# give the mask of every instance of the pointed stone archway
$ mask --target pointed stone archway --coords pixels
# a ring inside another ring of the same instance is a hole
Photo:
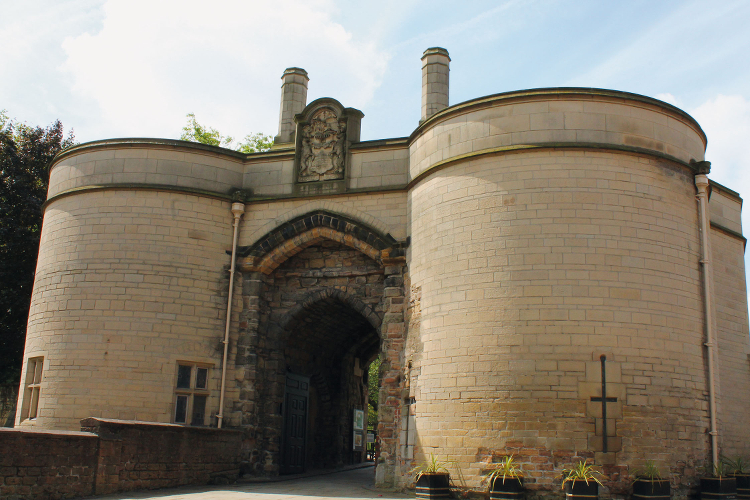
[[[352,452],[351,412],[354,407],[366,408],[363,368],[378,352],[382,354],[379,434],[381,438],[380,477],[389,478],[395,473],[403,383],[404,311],[405,242],[401,243],[357,221],[321,211],[299,217],[270,232],[250,247],[240,249],[240,269],[243,274],[243,301],[236,361],[241,376],[239,396],[231,410],[239,418],[245,431],[244,468],[246,473],[267,476],[291,471],[290,464],[299,469],[299,459],[291,461],[290,440],[300,438],[290,436],[290,406],[303,403],[290,403],[289,394],[305,397],[294,385],[305,385],[310,400],[306,409],[304,451],[294,450],[304,454],[304,467],[334,467],[360,461],[362,456]]]

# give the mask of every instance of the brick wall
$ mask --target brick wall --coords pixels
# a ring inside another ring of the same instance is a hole
[[[70,498],[90,495],[94,494],[94,479],[96,472],[98,437],[93,433],[69,431],[31,431],[1,428],[0,436],[0,499],[23,498],[45,499]]]
[[[142,489],[152,489],[191,484],[203,484],[235,481],[239,474],[240,431],[222,429],[180,426],[176,425],[88,418],[81,422],[84,432],[66,431],[35,431],[0,428],[0,499],[24,498],[45,499],[69,498]]]

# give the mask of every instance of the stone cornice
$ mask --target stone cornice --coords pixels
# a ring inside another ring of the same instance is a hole
[[[169,139],[147,138],[119,138],[115,139],[100,140],[83,143],[66,149],[57,154],[48,165],[48,169],[61,160],[67,157],[84,152],[108,149],[148,148],[161,149],[173,149],[202,154],[206,154],[239,160],[243,163],[253,163],[272,160],[285,160],[294,158],[294,148],[273,148],[269,151],[253,153],[244,153],[225,148],[187,141]]]
[[[740,233],[736,231],[732,230],[714,222],[710,222],[710,227],[729,236],[733,237],[742,241],[743,243],[743,248],[745,248],[747,243],[747,239]]]
[[[742,207],[743,201],[738,192],[734,191],[719,183],[710,179],[709,180],[709,184],[711,188],[721,192],[731,197],[736,199]]]
[[[202,196],[216,199],[225,200],[229,202],[233,201],[233,195],[236,190],[224,193],[181,186],[171,185],[139,183],[113,183],[107,184],[88,185],[69,189],[56,194],[45,201],[42,207],[42,211],[54,201],[70,196],[83,193],[110,190],[141,190],[164,191]],[[243,197],[243,203],[250,205],[256,203],[262,203],[295,199],[305,199],[328,198],[376,193],[380,194],[384,193],[405,192],[407,185],[398,185],[373,188],[356,188],[337,193],[310,195],[297,195],[293,194],[275,195],[247,195]]]

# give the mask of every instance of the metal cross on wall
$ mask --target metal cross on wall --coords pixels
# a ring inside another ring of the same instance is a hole
[[[601,397],[591,397],[592,402],[602,402],[602,450],[604,453],[608,453],[607,432],[607,408],[606,404],[618,401],[616,397],[607,397],[606,392],[606,371],[605,367],[606,359],[606,355],[602,354],[600,357],[601,363]]]

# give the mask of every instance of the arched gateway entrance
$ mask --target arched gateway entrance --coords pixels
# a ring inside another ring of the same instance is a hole
[[[245,472],[258,475],[272,475],[335,467],[364,461],[364,453],[356,439],[355,412],[367,409],[367,384],[365,367],[381,354],[379,434],[381,438],[381,477],[391,477],[397,460],[397,443],[402,385],[403,348],[406,333],[404,319],[404,245],[356,221],[326,212],[317,212],[300,217],[283,225],[252,246],[242,249],[240,264],[243,274],[243,308],[236,361],[243,380],[235,411],[240,412],[245,434]]]

